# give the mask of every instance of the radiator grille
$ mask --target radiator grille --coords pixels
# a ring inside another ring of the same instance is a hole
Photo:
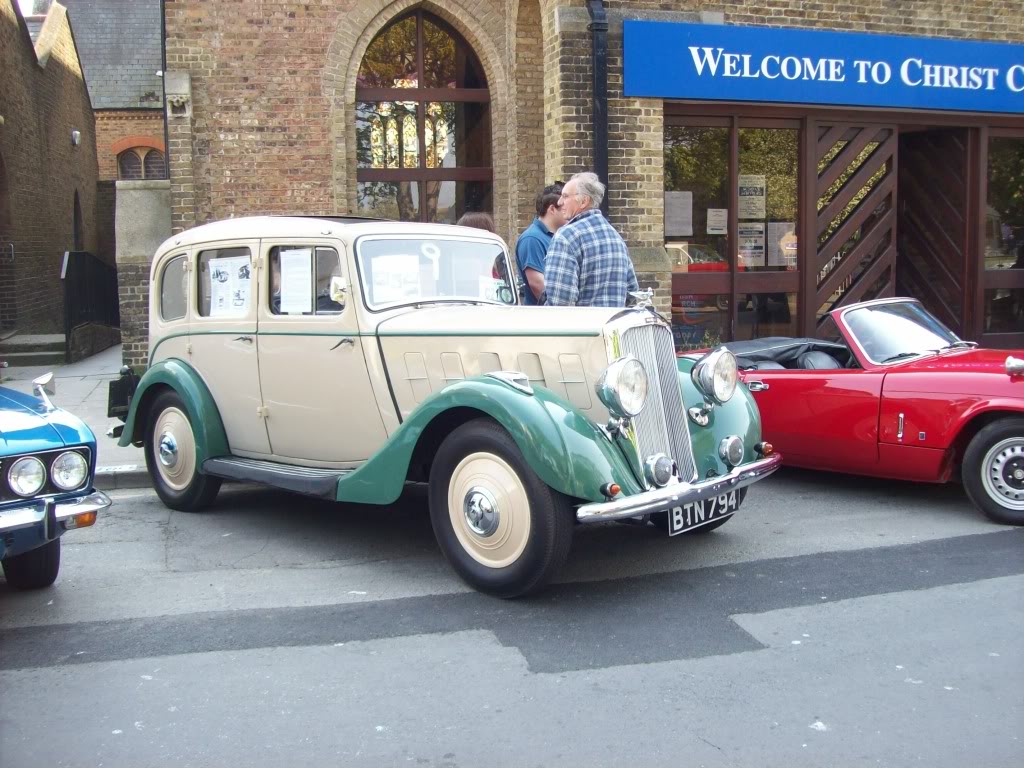
[[[664,326],[649,324],[627,329],[623,332],[621,346],[623,353],[634,356],[642,362],[648,373],[649,387],[647,402],[643,410],[634,421],[641,459],[656,453],[665,453],[676,462],[681,480],[689,482],[697,479],[685,409],[679,384],[675,351],[671,331]]]

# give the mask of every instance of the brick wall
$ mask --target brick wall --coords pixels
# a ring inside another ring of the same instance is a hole
[[[118,278],[120,302],[120,322],[123,364],[139,369],[144,369],[148,362],[148,322],[149,300],[149,277],[150,267],[148,263],[131,263],[119,262],[118,267]]]
[[[0,128],[0,157],[6,178],[7,200],[0,203],[9,210],[8,231],[0,234],[0,239],[15,246],[14,261],[3,269],[8,283],[0,289],[4,304],[0,316],[23,332],[48,333],[63,332],[63,289],[59,278],[63,252],[73,246],[74,199],[77,191],[82,215],[83,246],[94,252],[97,246],[95,211],[97,168],[94,119],[66,14],[58,5],[51,10],[34,49],[23,20],[9,0],[0,0],[0,107],[4,121]],[[72,130],[80,131],[79,146],[72,146]]]
[[[130,141],[132,145],[150,146],[164,152],[164,139],[163,110],[104,110],[96,112],[96,145],[99,168],[99,179],[104,180],[114,180],[118,179],[117,156],[124,148],[116,146],[134,137],[145,140],[140,142]]]

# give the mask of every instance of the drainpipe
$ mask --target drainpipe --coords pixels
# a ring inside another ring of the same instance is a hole
[[[168,116],[167,117],[168,108],[166,97],[167,64],[166,55],[166,17],[165,0],[161,0],[160,4],[161,22],[161,74],[163,98],[162,101],[163,125],[165,142],[165,150],[164,154],[166,178],[170,180],[170,163],[171,153],[169,139]]]
[[[592,130],[594,161],[594,171],[606,185],[610,186],[608,175],[608,115],[607,86],[608,22],[607,15],[603,0],[588,0],[587,6],[591,21],[589,26],[592,36]],[[604,216],[608,215],[608,195],[607,190],[600,207]]]

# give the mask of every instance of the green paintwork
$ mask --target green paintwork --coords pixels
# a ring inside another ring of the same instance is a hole
[[[402,491],[410,462],[419,437],[434,418],[452,408],[471,408],[493,418],[509,432],[531,467],[545,484],[568,496],[591,501],[604,501],[599,488],[608,481],[618,483],[627,496],[642,490],[619,450],[597,426],[573,406],[545,388],[535,387],[533,395],[526,394],[495,378],[480,376],[454,383],[424,401],[403,423],[380,450],[358,469],[338,481],[337,501],[379,504],[389,504],[396,500]]]
[[[195,437],[198,467],[208,458],[230,454],[226,433],[212,395],[199,375],[187,362],[174,358],[167,358],[150,367],[142,377],[133,396],[119,446],[141,445],[143,440],[142,432],[149,414],[141,414],[142,422],[136,427],[136,421],[139,416],[139,405],[146,400],[146,392],[155,386],[168,386],[176,391],[184,403]]]
[[[721,440],[730,435],[739,435],[744,441],[744,464],[761,458],[754,448],[761,440],[761,421],[756,403],[744,384],[740,383],[731,399],[723,405],[716,404],[710,413],[709,426],[701,427],[688,418],[694,457],[697,465],[699,477],[703,478],[712,472],[718,475],[726,473],[732,469],[719,458],[718,447]],[[692,380],[690,373],[696,360],[685,358],[678,358],[677,364],[680,372],[680,381],[685,408],[698,407],[704,403],[704,398]]]

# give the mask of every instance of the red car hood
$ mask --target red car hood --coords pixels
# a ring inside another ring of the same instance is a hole
[[[885,378],[884,392],[927,392],[1024,398],[1024,375],[1009,376],[1006,371],[1005,360],[1010,355],[1024,357],[1024,352],[986,349],[971,349],[934,355],[895,366],[889,369]]]

